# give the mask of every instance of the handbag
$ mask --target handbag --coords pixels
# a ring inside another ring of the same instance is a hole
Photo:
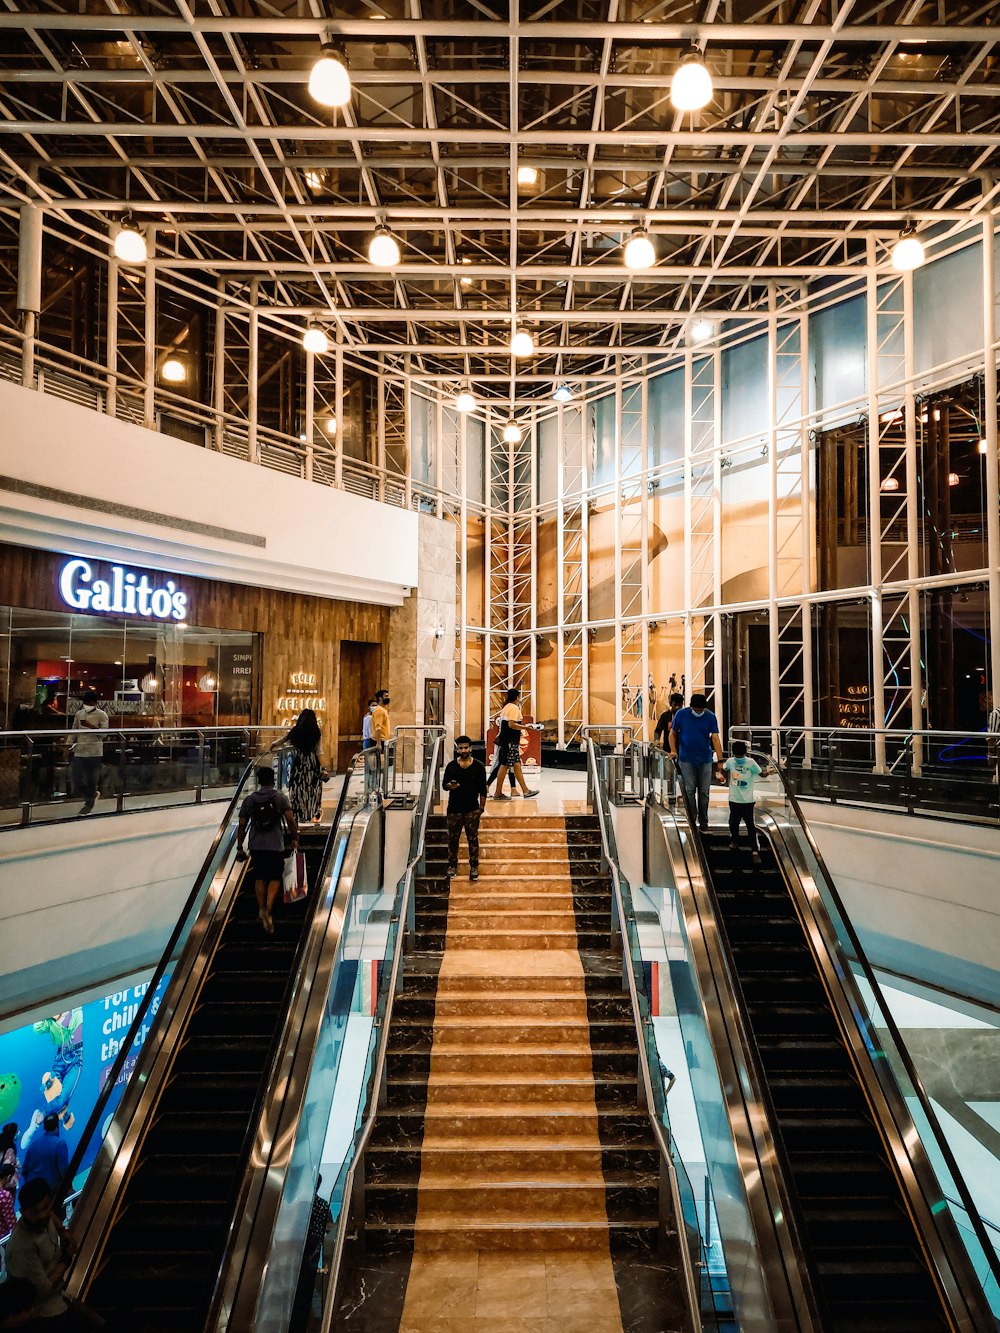
[[[306,866],[304,853],[298,851],[286,856],[284,863],[282,880],[283,888],[283,896],[285,904],[297,902],[306,897],[307,891]]]

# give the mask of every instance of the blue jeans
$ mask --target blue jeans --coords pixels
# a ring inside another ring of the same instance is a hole
[[[697,796],[697,815],[699,825],[703,827],[708,824],[709,801],[713,764],[709,762],[700,764],[681,760],[679,766],[684,790],[692,806]]]

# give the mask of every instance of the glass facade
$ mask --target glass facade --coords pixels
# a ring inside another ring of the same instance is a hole
[[[108,712],[111,726],[229,726],[250,724],[257,716],[258,635],[171,623],[156,623],[130,618],[56,612],[0,606],[0,726],[6,730],[69,726],[87,688],[97,690],[101,707]]]

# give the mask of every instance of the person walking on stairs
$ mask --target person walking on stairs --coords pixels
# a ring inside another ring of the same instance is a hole
[[[251,873],[254,877],[259,918],[266,934],[273,934],[274,929],[271,915],[282,881],[285,852],[285,827],[291,839],[290,849],[293,854],[298,848],[298,826],[288,798],[274,788],[274,770],[268,765],[263,765],[256,770],[258,788],[243,800],[239,816],[236,860],[245,861],[244,841],[249,830]]]
[[[525,727],[519,702],[521,690],[511,687],[507,692],[507,701],[500,714],[502,720],[499,744],[500,748],[500,767],[497,776],[496,800],[507,801],[510,797],[503,794],[503,786],[509,770],[513,772],[524,798],[536,797],[539,793],[537,789],[529,789],[524,779],[520,758],[520,736]],[[505,732],[509,739],[504,741]]]
[[[737,850],[740,824],[744,822],[750,843],[753,864],[761,865],[754,814],[755,808],[754,782],[756,778],[762,775],[763,770],[747,753],[747,746],[744,741],[732,741],[731,750],[732,757],[726,761],[723,767],[729,778],[729,814],[730,850]]]
[[[685,793],[691,805],[697,800],[697,820],[702,833],[708,830],[709,803],[714,753],[716,777],[722,781],[722,751],[718,720],[714,712],[708,710],[706,696],[696,691],[690,697],[690,706],[680,709],[673,719],[669,735],[671,755],[678,764]]]
[[[472,756],[472,740],[463,734],[456,739],[457,757],[446,766],[443,778],[443,789],[448,792],[447,818],[448,848],[447,874],[449,878],[456,876],[461,835],[464,828],[468,846],[470,869],[470,880],[479,880],[479,824],[485,808],[487,792],[487,777],[485,765]]]

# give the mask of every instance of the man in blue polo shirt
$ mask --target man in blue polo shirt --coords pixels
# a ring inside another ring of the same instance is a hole
[[[44,1181],[53,1195],[57,1192],[68,1165],[68,1151],[66,1143],[59,1138],[59,1119],[56,1113],[48,1113],[42,1122],[43,1132],[32,1139],[26,1151],[22,1168],[22,1179],[24,1183],[36,1178]]]
[[[717,779],[722,780],[722,749],[718,721],[714,713],[707,709],[707,700],[703,693],[693,693],[690,698],[690,705],[679,710],[673,719],[669,735],[671,753],[679,768],[682,782],[690,802],[694,803],[697,793],[697,815],[700,829],[705,832],[708,827],[709,800],[714,754]]]

